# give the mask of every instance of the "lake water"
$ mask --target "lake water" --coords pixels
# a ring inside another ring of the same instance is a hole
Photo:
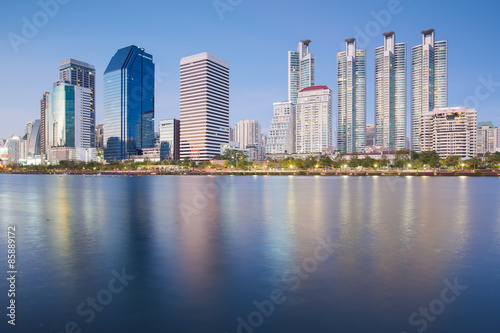
[[[17,251],[16,308],[16,327],[7,324],[8,282],[4,277],[0,283],[2,332],[178,332],[182,333],[225,332],[255,333],[266,332],[395,332],[498,332],[500,328],[500,179],[464,177],[358,177],[242,176],[228,177],[191,176],[98,177],[38,175],[0,175],[1,270],[7,278],[7,226],[16,226]]]

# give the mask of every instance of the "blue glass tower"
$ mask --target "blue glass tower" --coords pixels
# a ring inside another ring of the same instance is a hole
[[[103,114],[104,132],[104,157],[106,161],[120,161],[142,153],[142,148],[154,148],[154,95],[155,73],[152,55],[146,53],[144,49],[133,45],[118,50],[111,60],[104,74]]]

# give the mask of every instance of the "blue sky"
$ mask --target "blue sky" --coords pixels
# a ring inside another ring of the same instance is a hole
[[[272,102],[287,100],[287,51],[296,49],[298,42],[303,39],[312,39],[311,50],[316,56],[316,83],[329,86],[335,94],[336,67],[335,58],[342,42],[348,37],[359,37],[358,41],[367,51],[367,123],[373,123],[374,49],[382,44],[382,32],[395,30],[397,42],[407,41],[409,48],[421,42],[420,30],[431,28],[436,29],[436,40],[449,40],[449,106],[465,105],[477,107],[479,121],[490,120],[500,126],[500,39],[499,2],[481,0],[473,2],[412,0],[370,0],[348,1],[315,0],[307,1],[217,0],[227,6],[223,14],[219,15],[214,6],[214,0],[146,1],[93,1],[59,0],[57,10],[53,10],[52,16],[41,14],[41,3],[49,3],[57,0],[24,0],[5,2],[2,7],[0,30],[1,73],[0,90],[0,138],[7,139],[14,133],[22,135],[27,121],[39,118],[39,100],[58,78],[58,64],[62,60],[70,57],[93,64],[97,70],[96,103],[97,123],[102,122],[102,79],[105,68],[117,49],[133,44],[143,47],[153,55],[156,66],[156,122],[163,118],[179,117],[179,62],[182,57],[206,51],[230,62],[231,88],[230,121],[232,125],[242,119],[258,119],[264,130],[268,130],[272,112]],[[35,21],[39,24],[37,31],[23,34],[23,24]],[[14,34],[24,38],[16,53],[10,38]],[[366,37],[358,36],[361,30]]]

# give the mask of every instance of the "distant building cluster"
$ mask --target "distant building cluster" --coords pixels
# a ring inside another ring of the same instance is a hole
[[[104,74],[102,124],[96,125],[95,88],[95,66],[73,59],[66,59],[59,64],[59,80],[53,83],[52,88],[42,94],[39,119],[27,122],[23,135],[14,134],[8,140],[0,140],[0,163],[5,164],[56,164],[63,160],[108,162],[128,160],[209,160],[230,150],[241,150],[250,161],[258,161],[275,156],[323,154],[366,154],[378,153],[385,154],[403,149],[411,149],[417,152],[434,150],[442,157],[453,156],[469,158],[482,154],[498,151],[498,129],[489,121],[477,123],[477,110],[448,106],[448,41],[435,41],[435,30],[429,29],[421,32],[422,43],[411,48],[409,62],[406,42],[397,42],[395,32],[383,33],[383,45],[375,49],[374,94],[375,117],[373,124],[367,124],[366,113],[367,88],[366,50],[357,49],[355,38],[345,39],[345,50],[337,54],[336,95],[327,85],[317,85],[315,81],[315,56],[310,51],[311,40],[301,40],[296,51],[288,51],[288,100],[274,103],[268,134],[264,134],[261,125],[257,120],[245,119],[231,127],[229,120],[229,64],[224,60],[206,52],[185,57],[180,60],[180,107],[179,118],[159,120],[159,127],[155,132],[155,67],[153,56],[140,47],[132,45],[118,50],[110,60]],[[410,65],[410,132],[407,136],[407,69]],[[336,129],[333,123],[336,104]]]
[[[422,31],[422,44],[411,47],[411,87],[410,106],[411,126],[410,139],[407,135],[407,52],[407,42],[396,42],[395,32],[387,32],[383,34],[384,45],[375,49],[375,118],[373,124],[366,124],[367,75],[366,68],[366,50],[357,49],[355,38],[345,39],[345,51],[337,53],[337,93],[336,97],[337,115],[336,142],[334,143],[332,129],[332,94],[327,86],[315,86],[314,55],[309,52],[310,40],[300,41],[297,51],[288,51],[288,101],[275,103],[266,148],[267,154],[273,156],[296,154],[321,154],[333,151],[342,154],[389,152],[405,149],[419,151],[434,150],[442,157],[453,155],[468,158],[484,153],[498,151],[498,130],[489,122],[477,124],[477,111],[463,107],[448,108],[448,41],[435,41],[435,30],[429,29]]]

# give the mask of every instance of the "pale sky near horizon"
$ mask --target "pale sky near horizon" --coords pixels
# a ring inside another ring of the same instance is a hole
[[[4,2],[0,21],[1,79],[0,86],[0,139],[8,139],[13,133],[23,135],[25,122],[40,118],[39,102],[43,92],[49,90],[58,77],[58,65],[61,60],[72,58],[90,63],[96,67],[96,110],[97,124],[102,122],[102,87],[103,73],[110,59],[119,48],[134,44],[145,48],[153,57],[156,67],[155,120],[179,117],[179,62],[182,57],[207,51],[229,62],[231,83],[230,120],[231,126],[241,119],[255,119],[261,122],[263,130],[267,132],[272,114],[272,103],[287,100],[287,51],[296,49],[299,40],[312,39],[310,49],[316,59],[316,85],[328,85],[336,95],[336,54],[346,38],[357,37],[359,46],[367,50],[367,123],[374,123],[374,49],[383,43],[382,32],[395,30],[397,42],[408,42],[408,50],[421,42],[421,30],[432,28],[436,30],[436,40],[449,40],[448,105],[476,107],[479,121],[491,120],[495,125],[500,126],[500,45],[498,34],[500,27],[500,6],[498,2],[481,0],[473,2],[414,0],[362,0],[354,2],[323,0],[300,1],[254,0],[236,0],[122,1],[28,0]],[[226,11],[217,13],[214,3],[224,7]],[[30,24],[34,24],[35,31],[25,28]],[[17,44],[12,42],[13,36],[17,39]],[[334,120],[336,111],[334,102]]]

